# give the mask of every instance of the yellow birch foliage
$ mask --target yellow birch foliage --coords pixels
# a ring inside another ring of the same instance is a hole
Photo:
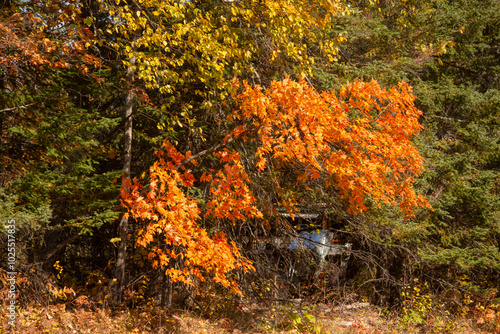
[[[130,66],[127,60],[135,56],[135,64],[133,68],[145,83],[147,88],[159,89],[161,93],[182,95],[184,88],[189,89],[195,84],[208,88],[195,91],[200,95],[221,93],[223,99],[227,95],[223,92],[231,86],[230,77],[254,71],[256,66],[283,65],[295,62],[299,71],[305,73],[310,70],[315,58],[319,56],[335,60],[338,53],[338,37],[328,35],[328,29],[332,24],[332,16],[342,12],[337,1],[325,0],[308,1],[304,0],[285,1],[281,0],[224,1],[216,2],[166,0],[159,1],[151,0],[132,1],[122,0],[102,0],[102,10],[109,12],[111,20],[107,31],[100,31],[105,36],[110,33],[114,36],[112,45],[124,58],[124,66]]]

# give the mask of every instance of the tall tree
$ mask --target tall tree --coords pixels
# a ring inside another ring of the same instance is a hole
[[[165,142],[163,150],[158,152],[159,159],[150,169],[149,187],[145,188],[136,180],[129,191],[122,191],[123,200],[132,215],[146,224],[140,232],[139,244],[144,247],[153,244],[149,257],[154,259],[154,265],[168,267],[167,273],[174,280],[179,280],[192,284],[192,275],[204,281],[206,272],[217,282],[238,292],[234,283],[225,276],[235,268],[252,269],[251,265],[239,252],[234,243],[229,243],[221,233],[210,236],[205,229],[199,227],[201,211],[196,201],[187,194],[197,180],[187,166],[204,155],[213,154],[221,164],[218,170],[209,169],[201,175],[199,181],[208,183],[209,190],[204,217],[233,224],[249,219],[264,218],[250,189],[252,182],[242,165],[240,153],[221,147],[237,140],[257,143],[254,164],[262,172],[269,163],[275,166],[295,166],[297,182],[313,187],[316,180],[320,179],[344,202],[348,212],[359,213],[367,210],[366,205],[397,205],[410,218],[415,209],[428,206],[426,200],[413,191],[413,181],[421,172],[424,162],[409,140],[421,130],[418,120],[420,113],[413,103],[414,98],[409,87],[403,83],[397,88],[383,90],[375,83],[355,82],[345,87],[337,94],[333,92],[318,93],[303,81],[297,82],[286,79],[280,82],[273,82],[267,91],[244,84],[242,93],[234,97],[241,107],[233,113],[234,122],[238,125],[228,133],[221,144],[192,156],[190,152],[185,155],[179,153],[170,142]],[[280,199],[293,217],[298,200],[294,189],[286,189],[293,194]],[[183,269],[166,266],[178,256],[184,261]],[[166,248],[158,247],[158,242],[166,244]]]
[[[481,275],[491,277],[488,282],[497,280],[498,274],[498,208],[499,199],[497,190],[498,168],[498,67],[498,3],[471,1],[352,1],[359,11],[343,20],[338,28],[347,30],[348,41],[340,51],[342,61],[318,72],[318,78],[324,87],[337,87],[343,80],[358,77],[376,77],[387,86],[403,79],[413,85],[418,107],[423,111],[422,124],[425,129],[416,142],[429,167],[418,182],[433,204],[434,212],[423,214],[413,223],[394,226],[398,242],[410,246],[421,256],[410,261],[431,283],[454,284],[462,277],[468,277],[467,286],[473,291],[477,291]],[[483,281],[484,296],[491,295],[493,286]],[[447,269],[447,277],[443,276],[443,268]]]
[[[335,2],[317,1],[314,7],[305,1],[287,2],[280,1],[226,2],[181,2],[173,1],[144,1],[140,3],[123,1],[104,1],[101,10],[108,14],[108,26],[95,30],[101,42],[110,46],[121,55],[124,67],[136,74],[134,93],[141,91],[155,98],[150,100],[156,110],[157,126],[161,129],[167,128],[173,137],[186,125],[190,134],[203,143],[206,139],[202,133],[202,127],[206,127],[205,120],[216,117],[224,118],[223,114],[213,114],[212,109],[229,95],[231,87],[231,76],[241,75],[247,71],[255,78],[266,78],[277,74],[283,76],[277,69],[284,68],[291,72],[306,73],[314,61],[313,54],[319,51],[333,60],[336,54],[335,42],[323,35],[321,28],[330,25],[332,15],[341,9]],[[117,292],[121,290],[127,239],[125,235],[127,220],[125,215],[119,226],[121,243],[115,275],[118,282]],[[129,176],[124,165],[124,185]],[[128,140],[124,152],[128,154]],[[127,121],[133,117],[133,115],[126,115]],[[133,64],[128,59],[135,59]]]

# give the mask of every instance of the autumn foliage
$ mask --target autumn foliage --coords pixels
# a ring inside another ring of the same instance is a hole
[[[39,8],[35,5],[31,8],[26,7],[23,12],[17,9],[13,12],[5,10],[3,19],[0,23],[0,68],[11,76],[19,75],[19,66],[48,66],[58,69],[71,67],[73,63],[80,62],[75,66],[84,73],[88,73],[88,66],[100,67],[100,60],[87,52],[87,48],[93,45],[92,34],[89,28],[84,24],[79,16],[81,12],[75,5],[54,1],[44,7]]]
[[[353,326],[343,330],[377,331],[366,327],[368,317],[351,317],[358,304],[381,305],[397,323],[386,331],[409,332],[424,328],[431,332],[500,331],[500,97],[499,54],[500,0],[435,1],[243,0],[204,1],[196,0],[4,0],[0,5],[0,221],[0,244],[9,245],[0,262],[0,292],[12,307],[0,311],[4,332],[69,332],[81,327],[84,332],[199,332],[210,327],[197,327],[181,313],[221,325],[212,332],[319,332],[311,316],[338,323],[343,309]]]
[[[167,266],[171,259],[179,257],[183,262],[182,270],[172,267],[165,271],[173,281],[181,281],[191,285],[193,276],[204,281],[204,273],[208,272],[213,275],[213,281],[221,284],[226,287],[232,286],[232,292],[239,292],[235,284],[227,279],[226,274],[235,269],[239,268],[245,271],[253,268],[250,262],[243,258],[234,243],[229,243],[224,234],[220,233],[210,236],[205,229],[199,227],[197,222],[201,219],[199,206],[195,200],[186,195],[186,190],[193,186],[194,178],[190,171],[185,168],[181,162],[190,156],[181,154],[167,141],[163,144],[163,150],[157,152],[159,160],[149,169],[150,181],[146,196],[142,196],[142,185],[136,181],[131,185],[127,185],[123,188],[131,190],[122,192],[122,197],[134,218],[146,221],[147,225],[139,232],[138,245],[147,247],[159,236],[167,245],[166,249],[154,246],[149,256],[153,261],[153,266]],[[218,196],[218,187],[216,187],[214,199],[220,201],[219,205],[231,215],[238,217],[238,204],[242,205],[241,201],[229,202],[224,199],[225,194]],[[230,178],[235,169],[226,163],[225,172],[218,172],[215,183],[220,187],[224,187],[224,179]],[[216,217],[223,215],[219,209],[212,211]],[[221,152],[221,162],[225,161],[225,154]],[[254,209],[249,210],[253,213],[259,213]],[[229,190],[224,193],[229,194]]]
[[[351,213],[358,214],[368,209],[365,204],[368,198],[378,204],[398,205],[406,216],[410,217],[416,208],[428,206],[427,201],[413,190],[414,177],[419,175],[423,167],[423,159],[411,143],[411,138],[422,129],[417,120],[421,112],[413,105],[414,97],[409,86],[404,83],[389,90],[383,89],[374,81],[368,83],[356,81],[347,85],[337,94],[331,91],[320,94],[303,81],[295,82],[287,78],[279,82],[273,82],[267,90],[235,82],[235,86],[242,91],[233,97],[240,107],[232,113],[232,122],[238,125],[225,137],[224,142],[239,140],[258,143],[255,155],[257,170],[264,170],[270,161],[281,166],[299,166],[298,184],[319,179],[339,193]],[[187,169],[186,162],[193,163],[190,151],[185,155],[179,153],[171,143],[166,140],[162,150],[157,152],[158,160],[149,170],[149,185],[146,189],[136,180],[122,190],[122,201],[135,218],[146,222],[146,227],[139,232],[138,245],[151,248],[150,256],[156,266],[168,266],[171,259],[179,257],[183,262],[182,270],[171,267],[165,271],[173,280],[190,283],[193,275],[203,280],[206,273],[210,273],[215,281],[238,292],[236,285],[227,278],[227,274],[238,267],[246,271],[253,268],[250,262],[243,257],[234,243],[228,241],[223,233],[212,235],[198,225],[203,217],[199,203],[187,194],[197,181],[191,171]],[[262,213],[255,206],[255,199],[248,185],[252,182],[244,170],[237,152],[222,148],[212,153],[220,162],[220,169],[204,172],[199,181],[210,183],[204,218],[224,221],[235,224],[246,219],[262,218]],[[163,240],[168,247],[152,246],[156,238]],[[294,203],[287,203],[292,212]]]

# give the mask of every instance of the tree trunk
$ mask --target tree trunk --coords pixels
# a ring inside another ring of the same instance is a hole
[[[133,95],[132,84],[134,80],[134,72],[132,68],[135,64],[135,57],[132,57],[129,62],[130,64],[126,74],[127,82],[130,86],[127,94],[125,108],[124,144],[124,154],[122,183],[122,187],[126,187],[125,180],[130,180],[131,174],[132,147],[133,111],[134,93]],[[124,214],[121,219],[119,226],[118,233],[121,240],[119,245],[115,270],[114,275],[115,283],[113,293],[113,301],[116,303],[121,303],[124,285],[124,278],[126,262],[128,235],[128,215]]]

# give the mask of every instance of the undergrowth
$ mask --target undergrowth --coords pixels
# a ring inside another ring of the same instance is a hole
[[[427,283],[415,280],[402,290],[400,307],[394,310],[383,310],[368,304],[350,301],[343,305],[335,300],[312,304],[281,301],[256,302],[211,288],[200,291],[182,306],[159,307],[154,299],[142,300],[125,300],[124,304],[112,307],[103,302],[74,290],[70,287],[59,285],[56,279],[48,281],[43,289],[39,289],[41,283],[32,282],[26,276],[19,280],[19,291],[25,294],[16,308],[16,327],[9,326],[9,312],[5,306],[0,309],[0,333],[26,334],[35,333],[76,333],[109,334],[121,333],[154,334],[237,333],[242,334],[275,333],[347,334],[362,333],[500,333],[500,303],[495,302],[496,292],[492,290],[488,301],[456,287],[437,292]],[[0,295],[4,296],[6,288],[5,284],[0,291]],[[364,305],[365,309],[354,308],[355,304]]]

